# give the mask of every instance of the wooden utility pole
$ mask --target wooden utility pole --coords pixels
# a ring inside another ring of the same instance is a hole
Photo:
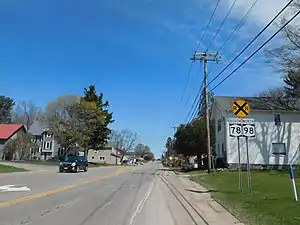
[[[211,172],[211,147],[210,132],[209,113],[209,100],[208,81],[208,75],[207,62],[209,61],[218,62],[219,60],[218,53],[211,53],[207,52],[199,53],[195,52],[191,60],[195,61],[198,60],[201,62],[203,61],[204,63],[204,89],[205,97],[204,101],[205,105],[205,111],[206,131],[207,151],[208,174],[209,173]],[[201,97],[200,95],[200,100],[199,104],[201,103]],[[200,109],[200,105],[199,106]]]

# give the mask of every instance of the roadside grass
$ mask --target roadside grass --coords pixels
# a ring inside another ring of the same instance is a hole
[[[39,160],[33,161],[33,160],[31,161],[15,161],[18,163],[32,164],[36,165],[53,166],[59,166],[60,161],[37,161]],[[89,167],[95,167],[108,166],[112,166],[116,164],[99,163],[90,163],[89,161]]]
[[[53,166],[57,166],[59,165],[59,161],[45,161],[33,160],[29,160],[27,161],[14,161],[17,163],[31,164],[36,165]]]
[[[16,167],[5,165],[0,164],[0,173],[7,173],[20,172],[24,172],[28,170],[25,169]]]
[[[216,200],[246,224],[265,225],[300,225],[300,204],[295,201],[288,171],[252,171],[252,193],[249,193],[247,187],[247,176],[246,172],[243,172],[243,192],[241,193],[238,188],[238,172],[216,172],[215,175],[211,174],[204,176],[191,177],[192,180],[197,182],[209,189],[216,190],[211,193],[213,198]],[[300,172],[295,170],[296,176],[296,184],[299,191],[300,186]]]
[[[186,172],[186,174],[193,175],[202,175],[207,174],[207,171],[201,170],[193,170]]]
[[[114,164],[100,163],[93,163],[89,162],[89,167],[96,167],[109,166],[114,165]]]

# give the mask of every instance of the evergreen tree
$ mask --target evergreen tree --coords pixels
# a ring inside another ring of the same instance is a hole
[[[108,108],[109,106],[109,102],[107,101],[103,102],[103,95],[101,92],[100,95],[97,94],[96,89],[94,85],[90,85],[89,88],[85,88],[84,91],[84,95],[83,99],[86,101],[91,102],[95,102],[99,108],[103,113],[105,117],[105,120],[104,125],[100,120],[99,122],[94,128],[94,130],[93,135],[89,144],[90,147],[94,149],[100,148],[102,147],[106,144],[110,134],[111,134],[111,130],[108,127],[109,124],[114,122],[113,117],[113,113],[109,112]]]
[[[0,96],[0,123],[11,123],[12,121],[12,111],[15,104],[14,100],[12,98],[4,96]]]
[[[289,70],[284,78],[284,81],[285,85],[284,89],[286,96],[286,97],[293,98],[299,98],[300,96],[300,71],[290,70],[290,72]]]

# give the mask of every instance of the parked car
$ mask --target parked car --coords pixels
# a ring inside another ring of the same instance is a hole
[[[88,168],[88,162],[86,157],[84,156],[71,156],[67,157],[60,162],[59,168],[59,172],[78,172],[81,170],[87,172]]]

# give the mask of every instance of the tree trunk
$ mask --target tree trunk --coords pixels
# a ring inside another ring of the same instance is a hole
[[[123,153],[120,159],[120,163],[123,164],[123,159],[125,155]]]

